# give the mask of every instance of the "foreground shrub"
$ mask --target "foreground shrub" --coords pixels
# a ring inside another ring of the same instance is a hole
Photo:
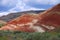
[[[0,31],[0,40],[60,40],[60,33],[56,33],[50,32],[52,33],[47,32],[43,33],[36,32],[32,33],[25,32],[13,31],[15,32],[11,31]]]

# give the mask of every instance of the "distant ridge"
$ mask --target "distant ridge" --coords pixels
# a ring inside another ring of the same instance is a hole
[[[15,18],[18,17],[23,14],[29,13],[29,14],[33,13],[37,13],[37,14],[46,10],[34,10],[36,11],[32,10],[31,11],[27,11],[14,13],[11,13],[7,15],[0,17],[0,20],[6,21],[6,22],[10,21]]]

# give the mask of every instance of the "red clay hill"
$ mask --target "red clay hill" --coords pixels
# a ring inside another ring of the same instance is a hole
[[[42,24],[55,26],[60,26],[60,4],[57,5],[50,9],[40,14],[39,17],[41,17],[41,20]]]
[[[41,32],[50,31],[55,29],[59,27],[60,25],[60,4],[59,4],[55,6],[42,13],[38,14],[24,14],[17,18],[7,23],[7,25],[6,25],[1,28],[0,29],[1,30],[10,30],[17,31],[30,32]]]

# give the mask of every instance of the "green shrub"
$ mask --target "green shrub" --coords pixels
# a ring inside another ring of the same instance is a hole
[[[43,33],[36,32],[32,33],[24,32],[14,31],[16,32],[12,31],[0,31],[0,40],[60,40],[60,33],[51,33],[47,32]]]

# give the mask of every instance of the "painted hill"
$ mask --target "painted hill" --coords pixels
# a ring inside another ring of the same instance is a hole
[[[56,29],[60,28],[60,4],[57,5],[51,8],[46,11],[39,14],[24,14],[13,20],[8,22],[6,26],[4,26],[1,28],[0,29],[1,30],[12,30],[17,31],[30,32],[40,32],[51,31]],[[60,29],[59,29],[59,30],[60,30]]]
[[[7,15],[0,17],[0,20],[6,21],[6,22],[10,21],[15,18],[21,16],[23,14],[30,13],[28,14],[37,13],[37,14],[46,10],[34,10],[36,11],[32,10],[31,11],[27,11],[14,13],[11,13]]]
[[[40,21],[42,21],[40,23],[44,25],[41,25],[47,28],[53,28],[54,30],[53,31],[59,30],[58,31],[60,30],[60,4],[59,4],[57,5],[52,8],[51,8],[44,12],[39,15],[39,17],[41,17]]]
[[[57,5],[50,9],[42,13],[41,12],[39,16],[41,17],[41,21],[43,24],[56,26],[60,26],[60,4]]]

